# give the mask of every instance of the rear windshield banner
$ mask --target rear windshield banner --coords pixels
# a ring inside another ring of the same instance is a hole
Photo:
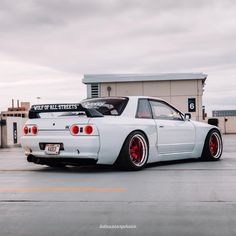
[[[81,105],[82,104],[43,104],[41,105],[34,105],[31,107],[31,111],[40,112],[45,112],[62,111],[74,111],[78,110]]]

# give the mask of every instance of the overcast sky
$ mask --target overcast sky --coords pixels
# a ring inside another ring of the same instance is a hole
[[[0,110],[4,109],[11,104],[11,98],[19,99],[25,101],[37,102],[36,97],[41,97],[41,102],[67,102],[78,101],[86,96],[86,88],[81,81],[84,73],[149,73],[172,72],[203,72],[208,74],[204,96],[204,102],[208,110],[215,109],[236,109],[236,0],[119,0],[0,0],[0,87],[1,97]]]

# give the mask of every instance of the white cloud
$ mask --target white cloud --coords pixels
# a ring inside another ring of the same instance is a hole
[[[41,97],[40,102],[46,103],[61,102],[78,102],[83,99],[86,95],[85,90],[85,86],[81,83],[82,76],[77,74],[61,72],[49,68],[31,64],[13,61],[0,61],[0,79],[0,88],[2,100],[1,101],[1,108],[2,110],[11,105],[11,99],[18,99],[22,101],[30,101],[31,103],[35,103],[39,102],[35,97]]]
[[[0,12],[0,92],[4,95],[0,106],[4,108],[12,97],[35,101],[35,96],[42,96],[42,102],[70,100],[85,97],[86,90],[81,81],[82,75],[86,73],[133,73],[186,72],[203,72],[209,74],[204,97],[204,102],[208,110],[219,107],[235,107],[236,95],[236,87],[234,75],[236,74],[236,48],[235,44],[236,34],[236,23],[235,19],[236,3],[232,0],[178,0],[150,0],[146,1],[138,0],[49,0],[28,0],[15,2],[6,0],[0,0],[1,7]]]

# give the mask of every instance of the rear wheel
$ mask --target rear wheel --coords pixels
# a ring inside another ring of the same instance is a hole
[[[214,161],[219,160],[222,154],[223,148],[223,144],[221,135],[219,131],[214,129],[209,132],[206,138],[202,154],[201,159],[205,161]]]
[[[138,131],[133,131],[127,138],[122,148],[116,163],[119,168],[126,170],[140,170],[145,167],[146,164],[148,159],[148,144],[147,140],[145,136],[142,132]]]

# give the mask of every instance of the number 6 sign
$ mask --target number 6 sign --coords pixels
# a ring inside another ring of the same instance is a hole
[[[188,98],[188,112],[196,112],[196,98]]]

